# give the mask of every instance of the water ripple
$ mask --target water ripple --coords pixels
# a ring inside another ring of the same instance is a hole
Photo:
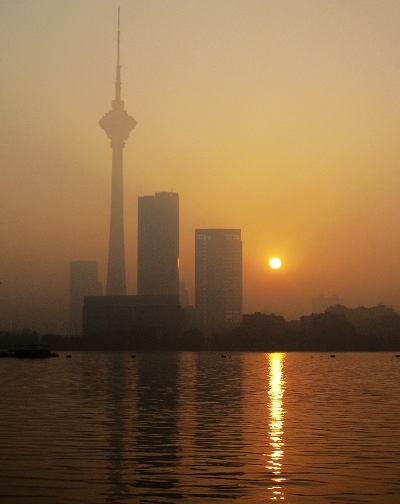
[[[291,503],[400,503],[400,432],[398,428],[400,413],[400,363],[390,354],[339,354],[334,360],[323,354],[233,354],[225,360],[215,353],[143,353],[133,360],[128,354],[76,353],[71,359],[61,358],[41,362],[4,359],[0,362],[0,375],[3,385],[0,418],[0,501],[9,504],[159,502],[212,502],[216,500],[246,502],[285,501]]]

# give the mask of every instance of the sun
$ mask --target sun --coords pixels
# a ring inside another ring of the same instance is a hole
[[[278,257],[274,257],[270,259],[269,264],[271,268],[275,269],[279,269],[281,266],[281,261]]]

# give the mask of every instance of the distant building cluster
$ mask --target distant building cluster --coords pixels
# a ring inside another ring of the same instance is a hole
[[[70,264],[70,334],[75,335],[111,334],[124,333],[146,326],[156,326],[160,331],[173,328],[178,332],[186,326],[182,307],[189,306],[189,299],[184,282],[179,282],[179,199],[177,193],[164,192],[138,198],[138,257],[137,296],[101,296],[101,287],[98,280],[98,263],[91,261],[75,261]],[[206,332],[227,330],[241,323],[242,315],[242,245],[240,229],[195,229],[195,314],[191,316],[191,323]]]
[[[185,284],[179,280],[179,197],[177,192],[159,192],[152,196],[142,196],[138,198],[137,281],[137,296],[126,296],[126,283],[123,214],[123,150],[130,133],[136,125],[136,121],[126,113],[121,96],[121,86],[119,56],[119,26],[115,98],[112,102],[112,108],[100,121],[101,128],[105,130],[112,150],[112,177],[111,210],[106,295],[102,297],[98,279],[98,263],[90,261],[75,261],[70,264],[70,334],[92,337],[97,334],[115,337],[136,332],[143,334],[150,328],[160,334],[178,333],[186,328],[196,327],[206,332],[230,329],[241,322],[242,312],[242,246],[240,229],[195,229],[195,306],[191,310]]]
[[[95,334],[124,334],[146,326],[156,327],[158,331],[174,331],[178,333],[186,327],[195,326],[206,332],[227,330],[241,323],[242,313],[242,250],[241,231],[237,229],[195,229],[195,310],[188,310],[185,322],[185,309],[189,304],[189,298],[184,282],[179,282],[179,199],[177,193],[162,192],[152,196],[138,197],[138,259],[137,296],[101,296],[101,289],[98,279],[98,263],[90,261],[75,261],[70,264],[70,334],[91,336]]]

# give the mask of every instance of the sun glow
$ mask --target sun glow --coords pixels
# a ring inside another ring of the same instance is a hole
[[[281,266],[281,261],[278,257],[274,257],[270,259],[269,262],[270,267],[274,269],[279,269]]]

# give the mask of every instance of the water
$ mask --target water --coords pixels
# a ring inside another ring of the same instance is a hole
[[[284,354],[236,353],[222,358],[220,353],[143,353],[132,359],[130,354],[76,353],[68,360],[63,353],[58,359],[34,360],[0,359],[2,398],[0,414],[0,503],[152,503],[261,502],[278,501],[292,503],[400,503],[400,359],[389,353],[362,354],[358,353],[338,354],[290,353]]]

